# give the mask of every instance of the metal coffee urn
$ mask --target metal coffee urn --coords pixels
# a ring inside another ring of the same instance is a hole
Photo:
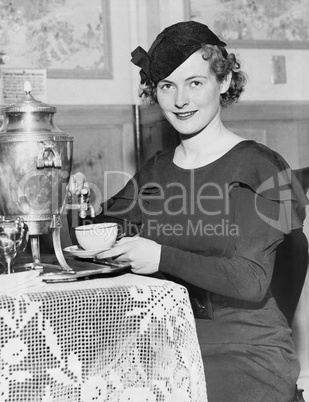
[[[2,219],[11,219],[22,218],[29,228],[29,236],[33,261],[31,267],[42,266],[40,254],[40,235],[51,233],[55,254],[62,270],[71,270],[64,257],[62,251],[60,237],[60,231],[62,224],[62,216],[66,203],[67,189],[72,167],[73,137],[58,128],[53,121],[56,108],[35,99],[31,94],[31,84],[27,81],[24,87],[25,95],[22,100],[4,107],[1,111],[3,115],[3,123],[0,129],[0,215]]]

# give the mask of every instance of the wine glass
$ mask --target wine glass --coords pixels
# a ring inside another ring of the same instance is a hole
[[[28,240],[28,227],[20,217],[15,220],[5,219],[2,218],[0,221],[0,261],[4,268],[2,273],[9,274],[13,273],[13,262],[17,255],[21,252],[25,250]]]

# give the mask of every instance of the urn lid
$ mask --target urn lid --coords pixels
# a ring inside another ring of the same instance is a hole
[[[1,109],[1,113],[6,114],[22,112],[37,112],[56,113],[57,110],[56,107],[52,106],[37,100],[31,95],[31,90],[32,90],[30,82],[26,81],[24,85],[24,90],[25,94],[23,99],[15,103],[13,103]]]
[[[0,128],[0,137],[8,133],[15,134],[22,134],[24,133],[46,135],[44,134],[69,135],[58,128],[53,119],[54,115],[57,111],[56,107],[47,104],[37,100],[31,95],[31,85],[29,81],[25,81],[24,88],[25,93],[24,98],[17,102],[4,107],[1,111],[3,118],[2,126]]]

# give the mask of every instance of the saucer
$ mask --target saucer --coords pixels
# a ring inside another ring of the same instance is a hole
[[[74,246],[70,246],[63,249],[63,251],[68,253],[75,257],[88,259],[95,258],[95,256],[105,251],[109,250],[109,248],[107,249],[89,250],[85,250],[80,247],[81,246],[75,245]]]

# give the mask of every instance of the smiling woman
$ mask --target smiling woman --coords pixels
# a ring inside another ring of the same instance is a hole
[[[191,21],[172,25],[159,34],[148,52],[139,47],[132,52],[132,62],[141,68],[141,97],[151,103],[158,103],[167,119],[180,134],[180,144],[173,149],[160,151],[144,164],[122,190],[102,206],[102,213],[95,217],[95,222],[117,222],[120,228],[135,227],[131,234],[142,232],[134,242],[130,237],[124,237],[105,253],[105,257],[130,263],[132,272],[141,275],[153,275],[185,285],[189,292],[203,359],[209,402],[269,401],[292,402],[299,371],[299,365],[287,320],[274,298],[271,286],[277,247],[285,241],[287,235],[295,230],[302,231],[303,212],[308,201],[287,163],[281,156],[265,146],[239,136],[225,127],[221,119],[221,108],[237,102],[247,80],[234,54],[226,52],[225,45],[206,25]],[[77,193],[84,187],[86,179],[80,174]]]
[[[226,92],[229,87],[231,78],[230,73],[222,82],[218,82],[215,75],[210,70],[210,64],[208,60],[205,61],[202,56],[204,51],[198,50],[184,62],[170,75],[165,79],[159,82],[157,86],[157,96],[158,102],[166,118],[176,129],[180,134],[189,135],[195,134],[203,130],[213,119],[219,109],[220,99],[220,94]]]

